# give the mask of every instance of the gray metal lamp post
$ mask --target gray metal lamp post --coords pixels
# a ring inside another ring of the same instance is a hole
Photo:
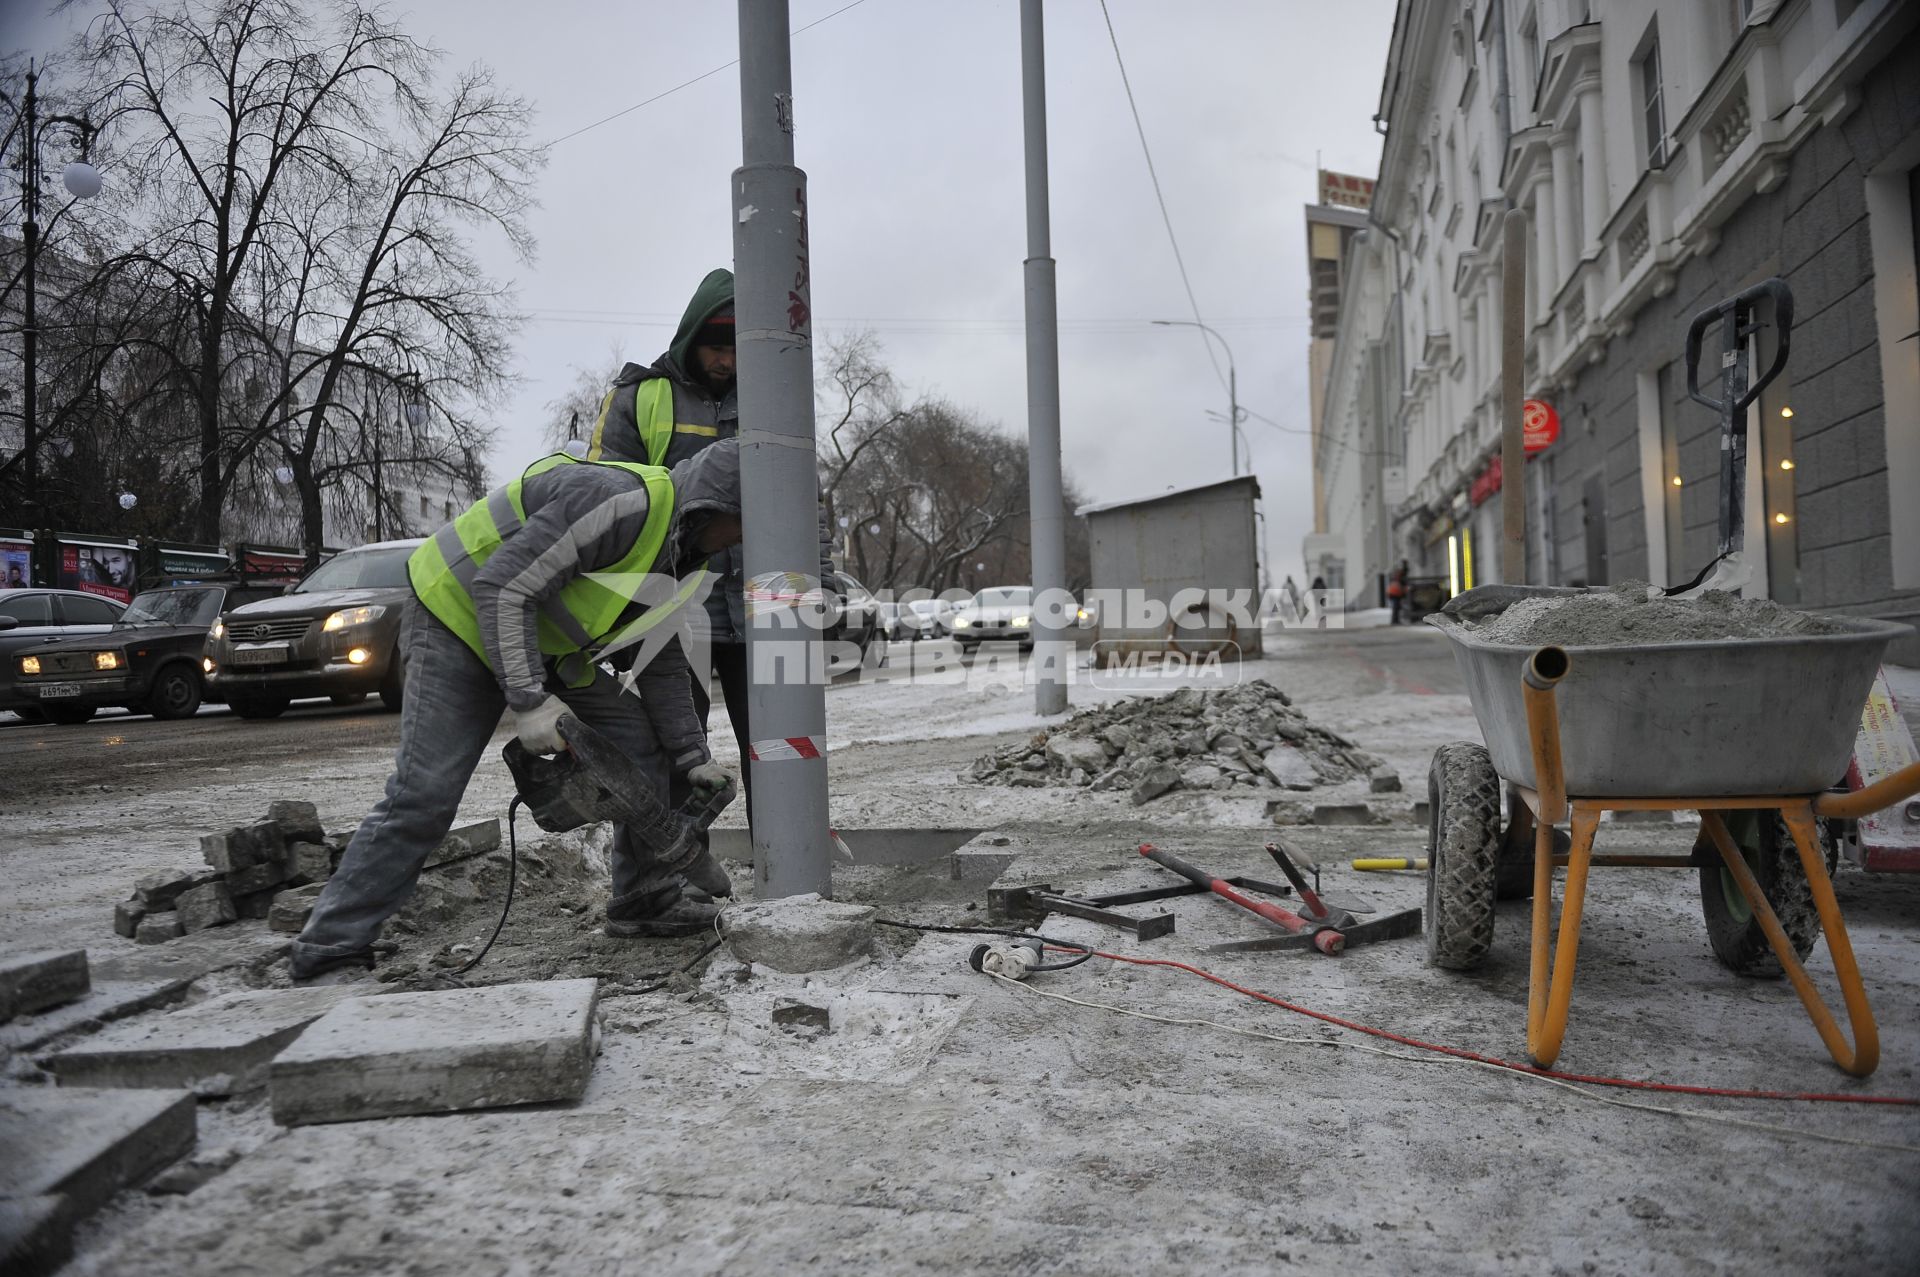
[[[24,508],[30,521],[37,515],[38,445],[37,402],[37,261],[39,246],[39,188],[42,177],[39,150],[41,132],[47,125],[67,124],[79,132],[81,160],[67,165],[63,173],[64,186],[75,198],[86,199],[98,195],[102,184],[99,172],[85,161],[94,128],[91,122],[81,117],[57,114],[40,119],[37,113],[37,70],[30,60],[20,126],[22,134],[23,242],[25,255],[23,349],[24,373],[23,416]]]
[[[1224,338],[1208,325],[1195,321],[1177,321],[1155,320],[1151,323],[1160,326],[1187,326],[1197,328],[1213,339],[1219,341],[1228,359],[1229,372],[1230,422],[1233,428],[1230,432],[1230,448],[1232,455],[1232,475],[1238,477],[1239,470],[1238,424],[1240,420],[1240,412],[1237,402],[1237,375],[1230,347]]]

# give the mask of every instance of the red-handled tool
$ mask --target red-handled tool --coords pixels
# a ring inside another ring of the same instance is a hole
[[[1314,948],[1328,955],[1340,954],[1345,945],[1345,938],[1332,926],[1305,918],[1276,904],[1257,900],[1243,894],[1225,880],[1207,873],[1172,854],[1145,843],[1138,848],[1141,855],[1230,901],[1296,934],[1311,933]]]

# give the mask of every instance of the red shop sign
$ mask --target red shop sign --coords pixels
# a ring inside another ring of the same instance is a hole
[[[1497,455],[1489,463],[1471,482],[1469,490],[1470,503],[1476,507],[1482,504],[1500,491],[1502,484],[1502,467],[1501,460]]]
[[[1543,400],[1527,399],[1523,406],[1523,429],[1524,451],[1529,456],[1543,451],[1557,440],[1560,432],[1560,421],[1554,408]]]

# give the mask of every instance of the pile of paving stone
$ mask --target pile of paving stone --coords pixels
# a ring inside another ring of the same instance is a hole
[[[1075,786],[1098,790],[1128,789],[1136,806],[1173,792],[1278,789],[1304,791],[1367,777],[1375,793],[1399,790],[1399,779],[1381,760],[1307,718],[1281,689],[1262,679],[1234,687],[1205,691],[1189,687],[1158,698],[1134,698],[1083,711],[1044,733],[976,760],[962,779],[977,783],[1026,787]]]
[[[201,837],[201,852],[209,869],[198,871],[162,871],[138,878],[129,899],[114,906],[114,931],[140,943],[161,943],[186,934],[232,923],[242,918],[267,919],[276,929],[298,931],[325,881],[334,873],[351,833],[326,834],[310,801],[274,800],[261,822]]]

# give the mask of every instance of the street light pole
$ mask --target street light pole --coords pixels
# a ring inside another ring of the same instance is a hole
[[[1055,259],[1051,256],[1043,18],[1041,0],[1020,0],[1028,253],[1024,265],[1028,400],[1029,529],[1034,650],[1036,712],[1042,715],[1064,714],[1069,704],[1062,658],[1071,653],[1066,628],[1072,618],[1046,601],[1064,595],[1066,583],[1065,522],[1062,473]]]
[[[788,0],[738,0],[743,160],[732,176],[743,523],[747,608],[749,767],[754,791],[751,829],[760,899],[833,891],[825,733],[825,685],[812,677],[821,639],[806,626],[803,609],[821,598],[816,517],[819,496],[813,391],[810,266],[805,173],[796,164]]]
[[[1240,417],[1237,401],[1237,371],[1230,347],[1224,338],[1208,325],[1195,321],[1177,321],[1155,320],[1151,323],[1160,326],[1188,326],[1197,328],[1213,339],[1219,341],[1228,359],[1229,365],[1230,434],[1231,472],[1234,477],[1238,477],[1240,470],[1240,457],[1237,434]]]
[[[80,132],[82,162],[69,165],[63,176],[69,192],[78,198],[90,198],[99,192],[98,172],[84,162],[92,132],[92,123],[78,116],[54,115],[41,122],[37,113],[37,68],[30,59],[23,105],[23,158],[21,163],[23,194],[24,301],[23,350],[24,374],[23,399],[24,507],[29,523],[39,514],[37,496],[38,479],[37,368],[37,260],[39,245],[38,219],[40,167],[38,152],[41,126],[64,122]]]

